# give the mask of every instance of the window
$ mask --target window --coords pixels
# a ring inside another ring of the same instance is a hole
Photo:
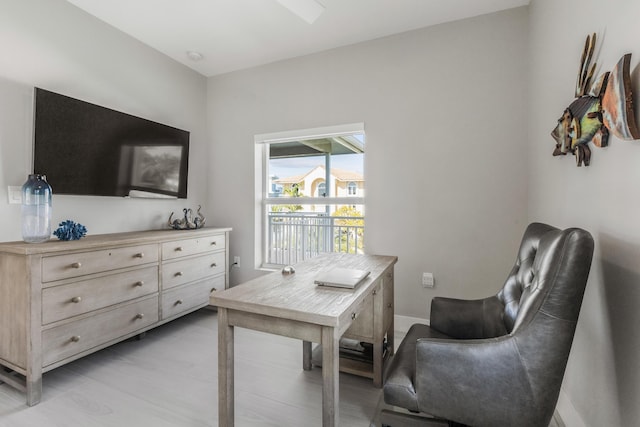
[[[256,136],[256,168],[261,173],[257,174],[256,191],[259,204],[256,209],[257,224],[256,241],[257,265],[268,268],[295,263],[326,252],[362,253],[364,248],[364,129],[362,124],[325,128]]]
[[[323,181],[319,183],[317,187],[317,192],[316,197],[326,197],[326,183]]]

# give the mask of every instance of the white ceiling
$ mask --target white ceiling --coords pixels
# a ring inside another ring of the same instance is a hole
[[[529,4],[529,0],[66,0],[78,7],[196,71],[206,76],[210,76],[330,49],[420,28]],[[312,24],[292,10],[296,5],[312,7],[311,12],[320,12],[319,16]],[[203,59],[199,61],[188,59],[188,50],[203,54]]]

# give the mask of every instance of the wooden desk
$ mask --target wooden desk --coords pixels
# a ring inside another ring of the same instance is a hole
[[[234,330],[235,326],[296,338],[303,340],[303,367],[309,370],[311,366],[311,341],[322,344],[323,408],[323,426],[339,426],[339,340],[373,299],[374,295],[383,295],[385,280],[393,282],[393,267],[398,259],[394,256],[327,254],[296,265],[294,275],[285,275],[275,272],[223,291],[214,292],[210,299],[211,304],[218,306],[218,370],[219,392],[219,426],[234,426]],[[367,270],[371,272],[370,276],[354,290],[319,287],[313,282],[319,272],[335,266]],[[375,347],[381,351],[377,364],[382,365],[382,343],[377,343]],[[382,374],[382,367],[378,365],[380,379]]]

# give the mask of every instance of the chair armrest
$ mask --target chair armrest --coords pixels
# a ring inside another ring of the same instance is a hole
[[[507,333],[502,316],[504,307],[498,298],[494,296],[488,298],[476,300],[466,300],[438,297],[433,298],[431,305],[430,326],[440,332],[457,339],[477,339],[501,336]]]
[[[545,415],[535,413],[536,408],[535,401],[525,368],[522,363],[514,336],[504,336],[490,339],[458,341],[427,338],[418,340],[416,344],[416,392],[420,411],[439,417],[470,425],[516,425],[520,426],[531,425],[528,421]],[[532,413],[522,410],[527,407],[534,407]]]

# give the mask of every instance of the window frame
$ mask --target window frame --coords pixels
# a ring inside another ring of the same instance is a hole
[[[322,180],[324,181],[319,182],[316,188],[317,197],[316,195],[315,198],[321,199],[326,198],[326,188],[327,184],[326,181]],[[323,193],[321,193],[321,188],[324,190]],[[325,194],[325,196],[322,196],[321,194]]]
[[[349,181],[347,184],[347,195],[351,197],[357,196],[358,190],[358,186],[356,182],[354,181]],[[353,188],[353,192],[352,190]]]
[[[267,206],[292,203],[290,199],[269,196],[270,180],[266,173],[269,167],[269,148],[270,144],[303,140],[316,139],[360,134],[365,136],[365,128],[364,123],[353,123],[349,124],[262,134],[254,135],[255,151],[255,191],[254,258],[255,268],[259,270],[273,270],[281,268],[281,265],[266,264],[267,242],[266,238],[268,215]],[[364,197],[349,195],[345,197],[338,197],[334,196],[325,197],[305,196],[296,198],[296,204],[305,205],[365,205]]]

